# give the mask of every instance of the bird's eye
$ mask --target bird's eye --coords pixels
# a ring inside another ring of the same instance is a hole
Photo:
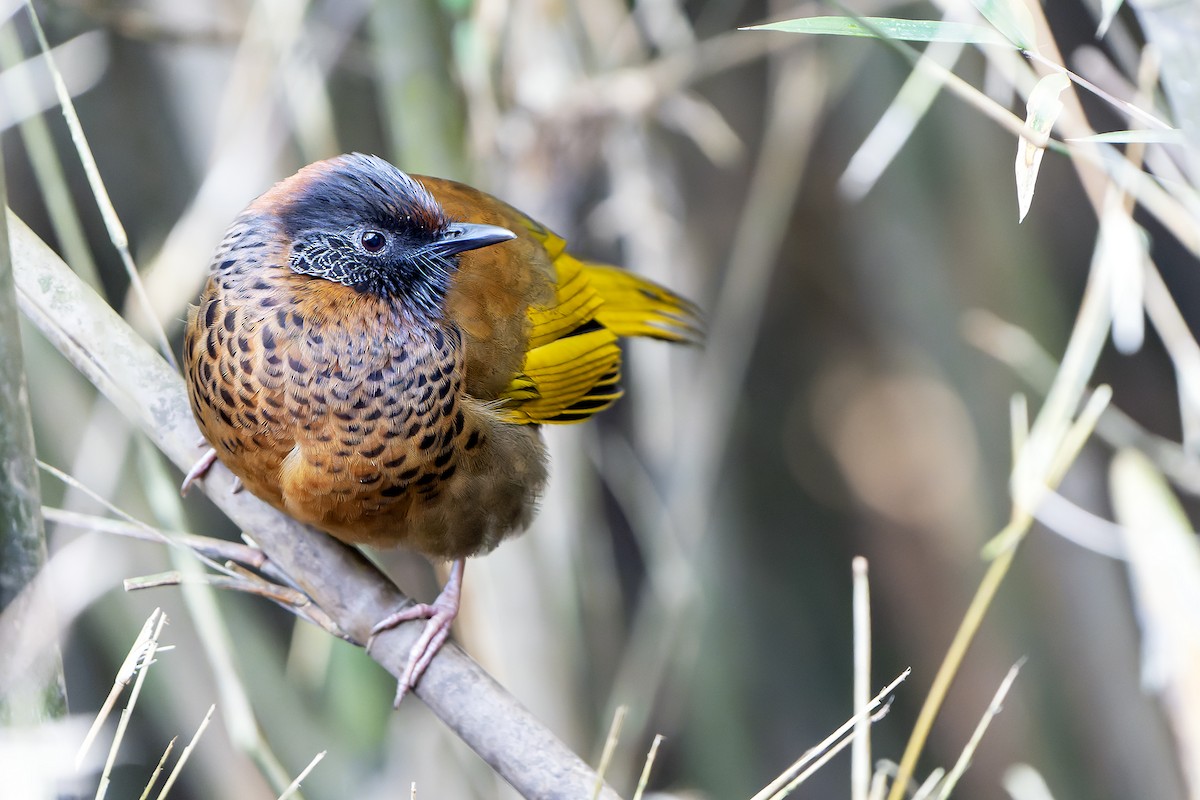
[[[363,249],[369,253],[377,253],[383,249],[387,243],[387,237],[382,233],[375,230],[368,230],[363,232],[360,239],[360,243]]]

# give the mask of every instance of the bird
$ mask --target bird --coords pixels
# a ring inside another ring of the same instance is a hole
[[[415,685],[447,637],[459,607],[466,558],[486,553],[530,523],[549,474],[541,427],[586,421],[622,396],[620,337],[648,337],[675,343],[699,343],[703,336],[700,309],[681,295],[624,269],[576,258],[560,236],[498,198],[459,182],[407,173],[374,155],[351,153],[310,164],[267,190],[235,218],[215,251],[199,301],[188,309],[182,363],[192,412],[209,448],[184,479],[184,492],[219,460],[253,494],[291,516],[354,546],[403,547],[452,564],[448,579],[433,603],[408,604],[374,625],[371,638],[410,619],[426,620],[399,682],[396,703]]]

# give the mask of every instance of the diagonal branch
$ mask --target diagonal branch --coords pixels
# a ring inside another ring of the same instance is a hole
[[[18,298],[22,312],[102,393],[147,434],[178,467],[185,468],[202,454],[181,377],[20,220],[10,215],[10,233]],[[526,798],[572,798],[589,796],[597,781],[596,774],[457,647],[448,644],[428,668],[415,692],[434,713]],[[213,501],[251,536],[255,544],[354,641],[365,642],[373,624],[409,600],[358,551],[290,519],[248,493],[231,494],[234,477],[224,468],[215,468],[203,485]],[[402,674],[409,649],[422,629],[420,622],[406,624],[378,636],[370,655],[394,676]],[[614,800],[618,796],[606,787],[599,797]]]

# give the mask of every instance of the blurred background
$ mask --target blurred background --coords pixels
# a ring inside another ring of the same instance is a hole
[[[609,781],[628,797],[654,734],[664,734],[650,789],[701,798],[748,797],[852,714],[851,557],[870,560],[876,688],[913,666],[889,714],[873,730],[874,757],[898,759],[937,667],[986,567],[980,548],[1009,521],[1010,395],[1026,390],[1036,411],[1054,367],[1029,354],[1017,369],[992,357],[1021,329],[1060,359],[1086,282],[1098,226],[1068,160],[1048,153],[1029,217],[1019,225],[1013,185],[1014,136],[956,98],[939,96],[891,162],[857,154],[912,69],[880,42],[736,30],[768,20],[841,12],[815,3],[655,0],[211,0],[207,2],[77,0],[36,4],[145,285],[145,304],[132,291],[60,116],[43,70],[5,71],[3,152],[11,207],[151,340],[159,323],[178,353],[184,319],[226,225],[253,197],[307,162],[353,150],[379,154],[406,170],[465,180],[505,199],[569,239],[575,252],[644,273],[694,299],[706,312],[709,342],[700,350],[631,343],[624,401],[593,424],[549,429],[553,482],[532,531],[469,565],[457,641],[593,766],[617,706],[629,707]],[[328,751],[304,784],[306,797],[419,797],[510,797],[513,793],[414,699],[391,712],[392,680],[363,654],[256,598],[216,592],[217,617],[197,622],[207,601],[174,587],[124,593],[122,579],[173,568],[163,546],[51,524],[51,552],[76,547],[88,567],[61,588],[62,615],[73,620],[63,650],[71,712],[91,717],[147,614],[161,606],[170,618],[166,651],[150,674],[113,776],[112,796],[137,796],[171,736],[187,741],[212,702],[218,707],[172,798],[269,798],[279,794],[261,770],[263,741],[289,776]],[[1125,564],[1036,526],[1023,546],[937,721],[917,777],[954,762],[1010,665],[1026,656],[1025,667],[960,785],[958,797],[1003,798],[1006,769],[1027,762],[1059,798],[1185,797],[1179,756],[1163,711],[1139,681],[1139,632]],[[23,340],[38,454],[133,516],[162,527],[235,539],[239,532],[197,492],[178,505],[178,474],[29,326]],[[1095,380],[1113,385],[1116,405],[1151,433],[1178,441],[1181,427],[1173,365],[1152,330],[1137,354],[1104,353]],[[1101,43],[1090,4],[1063,3],[1047,10],[1067,63],[1127,95],[1139,54],[1134,20],[1122,17]],[[1108,519],[1108,446],[1089,444],[1062,486],[1069,501]],[[1192,260],[1163,235],[1153,252],[1184,317],[1195,322],[1200,281]],[[955,71],[1023,116],[1024,106],[976,51],[964,51]],[[421,558],[380,554],[405,591],[430,600],[440,579]],[[797,792],[798,797],[848,797],[849,759],[840,755]],[[0,30],[6,68],[37,52],[23,9]],[[43,474],[44,504],[107,517],[98,502]],[[855,13],[938,18],[931,8],[861,0]],[[1087,106],[1097,128],[1127,126],[1108,106]],[[94,794],[92,773],[65,783],[62,796]]]

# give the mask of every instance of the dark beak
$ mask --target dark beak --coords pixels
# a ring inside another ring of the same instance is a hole
[[[451,256],[462,252],[487,246],[516,238],[516,234],[502,227],[482,224],[462,223],[452,223],[446,228],[441,237],[430,245],[429,249],[439,256]]]

